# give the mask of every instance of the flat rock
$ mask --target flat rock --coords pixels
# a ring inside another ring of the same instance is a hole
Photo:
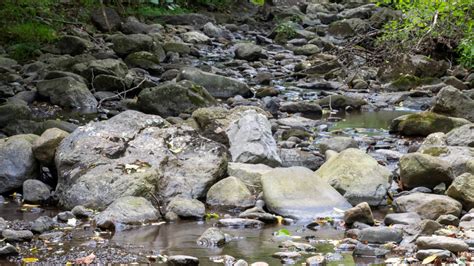
[[[412,194],[401,196],[394,200],[394,204],[396,207],[397,212],[417,212],[422,218],[436,220],[439,216],[447,214],[451,214],[459,218],[462,208],[461,203],[452,198],[448,196],[423,193],[417,192]]]
[[[334,207],[344,210],[352,207],[336,190],[322,180],[314,176],[313,172],[307,168],[299,167],[291,167],[289,168],[276,168],[262,176],[262,182],[264,198],[268,209],[272,212],[283,216],[287,216],[299,219],[311,219],[318,216],[332,215]]]
[[[457,252],[468,251],[469,247],[463,240],[450,237],[440,236],[422,236],[417,239],[416,242],[418,249],[443,249],[448,250],[452,252]]]

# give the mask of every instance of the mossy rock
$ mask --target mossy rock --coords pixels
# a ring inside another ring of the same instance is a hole
[[[435,84],[441,82],[440,80],[436,78],[426,77],[422,77],[422,78],[411,75],[405,75],[398,78],[394,81],[388,84],[386,89],[390,91],[408,91],[416,88],[422,85],[426,85]]]
[[[147,70],[155,70],[159,68],[160,61],[158,56],[150,52],[144,51],[140,51],[128,55],[124,60],[127,65],[131,67],[136,67],[141,68]]]
[[[390,126],[390,133],[398,133],[405,136],[426,136],[432,133],[441,132],[446,133],[454,128],[470,123],[468,120],[460,118],[455,118],[437,114],[432,112],[421,112],[423,113],[410,114],[401,116],[393,120]]]
[[[299,129],[291,129],[284,131],[282,135],[282,139],[285,140],[289,139],[291,137],[297,137],[301,139],[306,139],[311,137],[311,135],[309,132]]]
[[[189,81],[182,81],[177,83],[171,82],[158,86],[144,89],[139,95],[137,104],[142,111],[147,113],[156,114],[166,117],[171,116],[177,116],[182,113],[191,113],[197,109],[203,107],[211,106],[216,104],[216,100],[208,93],[206,89]]]

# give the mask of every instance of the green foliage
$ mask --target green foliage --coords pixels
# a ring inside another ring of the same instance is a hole
[[[297,34],[295,29],[294,22],[290,21],[286,21],[278,24],[275,29],[276,34],[275,40],[279,43],[283,43],[290,39],[294,38]]]
[[[49,26],[35,22],[25,22],[27,23],[13,25],[7,29],[7,34],[12,38],[17,41],[21,43],[47,43],[52,41],[56,39],[56,31]]]
[[[259,6],[263,6],[265,2],[265,0],[251,0],[252,3]]]
[[[283,228],[279,230],[278,230],[275,235],[278,236],[289,236],[291,235],[288,229]]]
[[[472,15],[474,10],[474,1],[469,0],[378,0],[378,4],[385,5],[390,4],[395,8],[404,12],[404,17],[400,20],[391,21],[385,25],[383,34],[378,40],[378,45],[389,50],[389,53],[398,52],[423,52],[428,55],[434,52],[437,45],[442,45],[447,50],[456,51],[456,47],[460,45],[459,55],[461,56],[460,61],[464,63],[472,62],[472,49],[473,43],[472,32],[474,28],[474,20]]]
[[[205,219],[207,220],[212,219],[219,219],[219,214],[215,213],[206,213],[205,215]]]
[[[41,46],[37,43],[19,43],[9,47],[9,53],[12,58],[19,61],[23,61],[27,60],[36,56],[36,53],[40,47]]]
[[[462,39],[458,47],[458,51],[460,56],[460,61],[463,65],[467,67],[467,68],[474,69],[474,34],[471,32],[468,36]]]

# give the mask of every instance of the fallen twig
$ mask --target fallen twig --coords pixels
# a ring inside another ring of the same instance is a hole
[[[104,101],[113,99],[117,97],[122,97],[122,95],[126,95],[127,93],[132,91],[140,87],[148,78],[146,77],[144,77],[143,80],[141,80],[139,84],[134,87],[131,88],[127,90],[121,92],[112,96],[101,99],[98,104],[97,108],[99,108],[103,105],[102,104]]]

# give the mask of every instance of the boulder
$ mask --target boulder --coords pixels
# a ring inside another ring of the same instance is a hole
[[[432,111],[436,113],[462,118],[464,118],[474,123],[474,99],[473,99],[459,90],[452,86],[446,86],[440,90],[434,100],[434,103],[432,107]]]
[[[417,224],[421,222],[421,218],[419,214],[415,212],[408,212],[404,213],[391,213],[386,215],[384,219],[384,224],[388,226],[396,224],[408,225],[413,224]]]
[[[94,24],[99,30],[104,31],[112,31],[117,30],[120,26],[121,22],[121,18],[119,14],[115,11],[115,9],[108,7],[103,7],[105,8],[100,8],[94,9],[91,13],[91,19]]]
[[[385,227],[381,226],[382,227],[370,227],[362,229],[359,234],[358,240],[362,242],[374,243],[383,244],[388,242],[392,242],[399,243],[403,240],[403,231],[399,229],[389,227]]]
[[[332,137],[327,139],[323,139],[319,144],[319,148],[321,153],[323,154],[328,150],[332,150],[337,152],[341,152],[349,148],[358,148],[358,143],[353,138],[349,137],[339,136],[335,136],[337,137]]]
[[[33,153],[32,144],[37,137],[34,135],[18,135],[0,140],[0,193],[4,193],[14,189],[20,188],[25,180],[36,178],[39,173],[39,169]]]
[[[56,150],[59,145],[63,139],[67,137],[69,133],[63,130],[56,128],[50,128],[43,132],[43,133],[33,144],[33,152],[36,159],[40,162],[45,165],[52,165],[54,162],[54,158]]]
[[[457,127],[465,125],[471,123],[467,120],[461,118],[449,117],[431,112],[424,112],[412,114],[404,115],[392,120],[390,127],[390,133],[398,133],[405,136],[427,136],[432,133],[441,132],[446,133]]]
[[[30,180],[26,180],[23,184],[23,195],[24,199],[26,202],[35,203],[39,203],[47,201],[50,197],[51,193],[50,194],[51,189],[50,187],[39,180],[29,179]]]
[[[108,58],[108,59],[97,60],[87,61],[89,62],[78,63],[72,66],[72,71],[77,74],[78,74],[86,79],[91,82],[96,78],[101,75],[106,75],[115,76],[119,78],[124,78],[128,72],[128,68],[126,64],[121,60]]]
[[[207,189],[225,174],[227,163],[227,154],[226,149],[223,145],[202,137],[194,130],[185,126],[170,126],[165,120],[158,116],[145,114],[135,111],[126,111],[106,121],[89,123],[79,128],[62,141],[56,153],[56,164],[58,171],[58,185],[56,191],[60,204],[68,209],[78,205],[102,210],[116,199],[123,196],[146,196],[150,193],[157,193],[157,196],[167,200],[179,195],[188,198],[204,198]]]
[[[314,44],[305,44],[305,45],[292,48],[293,51],[295,55],[303,55],[310,56],[317,53],[321,52],[321,48]]]
[[[7,102],[6,104],[0,105],[0,128],[7,126],[10,122],[14,122],[18,120],[26,120],[30,118],[31,116],[31,109],[25,104]]]
[[[415,256],[418,260],[422,261],[426,258],[431,256],[435,256],[438,258],[442,259],[442,260],[450,258],[452,255],[452,254],[449,250],[437,249],[421,249],[423,250],[418,250]]]
[[[322,107],[315,103],[302,101],[297,101],[299,102],[290,102],[282,103],[280,106],[280,111],[290,113],[302,113],[303,115],[320,117],[321,115],[322,117]]]
[[[140,52],[135,52],[128,55],[124,60],[127,65],[131,67],[135,67],[147,70],[151,73],[161,73],[162,69],[160,65],[160,58],[156,55],[150,52],[144,51],[138,51]]]
[[[184,33],[181,36],[184,42],[189,43],[197,44],[201,43],[205,43],[209,42],[210,38],[206,35],[198,31],[192,31]]]
[[[206,202],[209,205],[214,205],[230,207],[240,207],[244,208],[254,206],[255,202],[255,199],[245,184],[241,180],[236,177],[230,176],[218,182],[211,187],[207,193]]]
[[[426,56],[422,55],[409,55],[405,54],[403,55],[394,57],[387,60],[385,65],[379,68],[379,72],[377,74],[378,78],[383,82],[390,80],[394,80],[400,77],[408,75],[419,77],[440,77],[444,75],[449,67],[449,64],[445,61],[437,61]]]
[[[447,195],[461,202],[464,207],[464,209],[469,210],[474,208],[474,174],[470,173],[464,173],[454,179],[453,183],[447,188],[446,195]]]
[[[216,100],[208,93],[206,89],[192,82],[184,80],[177,83],[169,82],[155,87],[147,88],[141,91],[138,97],[137,104],[142,112],[160,115],[165,117],[172,116],[178,116],[182,113],[191,113],[197,109],[203,107],[207,107],[216,104]]]
[[[282,162],[282,167],[288,167],[299,166],[308,168],[314,171],[318,169],[324,162],[324,158],[320,155],[313,152],[308,152],[297,148],[295,149],[288,149],[282,148],[278,150],[280,158]]]
[[[276,168],[264,174],[261,180],[262,181],[263,195],[268,210],[279,215],[291,217],[304,220],[327,215],[333,216],[333,208],[338,208],[344,210],[351,208],[351,206],[336,190],[319,178],[315,176],[311,170],[301,167],[292,167],[288,168]]]
[[[347,199],[350,203],[354,205],[365,202],[372,206],[376,206],[380,204],[384,198],[389,184],[389,180],[391,173],[388,169],[378,164],[376,160],[362,150],[349,148],[336,155],[329,158],[314,174],[332,186]]]
[[[225,244],[226,240],[224,233],[219,229],[214,227],[210,227],[212,228],[208,228],[198,239],[197,242],[199,245],[211,247],[216,246],[221,246]]]
[[[246,185],[252,189],[257,192],[261,192],[261,177],[266,173],[274,169],[264,164],[252,164],[238,163],[230,162],[227,167],[227,173],[231,176],[237,177]]]
[[[110,39],[113,44],[112,48],[118,55],[122,56],[126,56],[134,52],[145,51],[151,51],[153,44],[153,39],[151,36],[144,34],[133,34],[127,35],[118,34],[110,36]]]
[[[177,25],[190,25],[198,27],[202,26],[205,24],[210,22],[215,23],[215,21],[212,16],[196,13],[188,13],[186,14],[170,15],[166,15],[160,16],[160,20],[164,23],[166,24]]]
[[[451,146],[463,146],[474,147],[474,124],[470,123],[472,124],[467,124],[453,129],[446,134],[446,143]]]
[[[410,189],[420,186],[426,187],[431,189],[441,183],[445,183],[450,184],[454,177],[450,165],[446,162],[436,157],[430,155],[419,153],[408,153],[410,154],[403,155],[400,160],[400,176],[403,186]]]
[[[90,41],[76,36],[67,35],[62,37],[61,37],[56,44],[61,53],[61,54],[65,54],[78,55],[83,53],[94,46],[93,45]]]
[[[121,24],[121,31],[126,34],[140,34],[140,33],[144,34],[152,32],[152,31],[157,28],[153,25],[149,25],[145,23],[140,22],[137,18],[133,17],[128,17],[125,22]]]
[[[86,84],[78,81],[70,77],[62,77],[64,78],[59,78],[41,81],[37,83],[38,94],[49,99],[51,103],[56,104],[62,107],[79,110],[82,112],[96,112],[98,103],[94,96],[89,90]]]
[[[17,242],[30,241],[32,240],[34,236],[32,232],[28,230],[19,230],[5,229],[7,230],[3,230],[2,235],[5,241],[8,242]]]
[[[227,98],[232,97],[236,95],[246,96],[250,96],[251,94],[250,88],[244,83],[236,79],[231,78],[211,73],[205,72],[195,68],[184,68],[177,77],[177,81],[184,80],[188,80],[206,88],[209,93],[214,97],[219,98]]]
[[[270,123],[264,115],[260,114],[253,110],[248,110],[243,112],[242,117],[230,124],[226,131],[229,140],[230,146],[229,150],[231,154],[233,162],[250,163],[256,164],[260,163],[275,167],[281,165],[281,160],[277,152],[276,142],[273,138]]]
[[[371,225],[375,224],[371,209],[368,203],[364,202],[360,203],[352,208],[349,209],[344,212],[344,221],[347,225],[351,225],[355,222],[358,222]]]
[[[408,195],[404,195],[396,198],[393,203],[397,212],[415,212],[419,214],[422,218],[427,219],[436,220],[439,216],[447,214],[451,214],[459,218],[462,208],[462,204],[456,200],[448,196],[442,195],[430,194],[417,192]]]
[[[182,218],[200,218],[204,217],[205,213],[205,205],[198,200],[194,199],[189,199],[178,197],[174,197],[169,203],[167,207],[167,212],[172,212]]]
[[[370,28],[370,26],[368,22],[359,18],[353,18],[349,19],[345,19],[336,21],[330,24],[328,29],[328,33],[336,37],[340,38],[344,38],[351,37],[357,34],[358,33],[362,33],[366,31]]]
[[[104,229],[116,229],[122,225],[141,225],[145,223],[153,222],[159,220],[158,212],[149,201],[141,197],[125,196],[117,199],[103,211],[97,215],[94,219],[98,227]]]
[[[41,216],[31,223],[31,231],[42,234],[41,233],[52,230],[56,224],[52,218],[48,216]]]
[[[190,53],[191,51],[191,49],[189,45],[185,43],[181,42],[167,42],[163,44],[163,47],[164,51],[168,52],[172,52],[177,53],[181,55],[186,55]]]
[[[8,243],[7,244],[1,247],[0,248],[0,258],[8,256],[14,256],[19,254],[19,253],[18,249],[14,246]]]
[[[443,249],[448,250],[455,253],[458,252],[467,251],[470,247],[463,240],[455,238],[443,236],[422,236],[417,238],[416,242],[417,248],[421,250],[424,249]]]
[[[200,108],[193,112],[192,117],[198,125],[200,133],[204,136],[208,138],[219,142],[228,145],[229,143],[229,139],[226,132],[232,122],[239,120],[242,116],[244,112],[250,110],[254,110],[258,113],[262,114],[268,117],[270,115],[263,110],[257,107],[251,106],[239,106],[229,110],[222,107],[216,107]]]
[[[367,104],[367,103],[364,99],[342,95],[330,95],[316,101],[317,105],[318,104],[322,107],[336,109],[340,110],[344,110],[347,108],[351,108],[357,110],[359,110],[362,106]]]
[[[240,43],[236,45],[235,54],[235,58],[237,59],[241,59],[249,61],[254,61],[258,60],[262,58],[266,58],[266,56],[262,47],[258,45],[250,43]]]

